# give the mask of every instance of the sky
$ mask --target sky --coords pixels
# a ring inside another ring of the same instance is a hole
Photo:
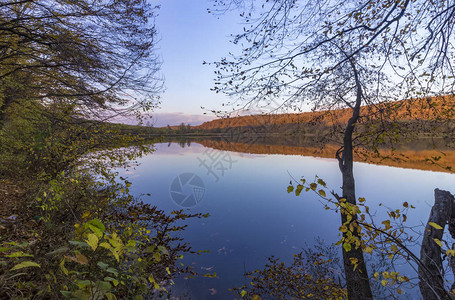
[[[229,51],[235,51],[234,45],[229,42],[229,35],[239,32],[242,27],[240,23],[241,19],[232,13],[217,17],[208,13],[207,9],[211,7],[210,0],[151,0],[153,5],[161,5],[156,22],[158,30],[159,41],[157,47],[157,52],[162,58],[162,74],[165,80],[165,90],[161,97],[160,109],[156,109],[152,114],[152,124],[157,127],[180,124],[182,122],[197,125],[216,117],[209,110],[222,108],[222,103],[228,101],[227,96],[215,93],[209,90],[214,86],[214,66],[203,65],[203,61],[210,62],[218,61],[222,57],[227,55]],[[206,108],[201,110],[201,106]]]

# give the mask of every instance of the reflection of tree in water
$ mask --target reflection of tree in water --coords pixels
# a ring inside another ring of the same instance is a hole
[[[244,299],[287,299],[291,298],[298,299],[346,299],[345,280],[341,256],[338,248],[334,245],[327,245],[322,239],[317,238],[314,247],[306,246],[301,252],[294,255],[291,261],[287,262],[282,259],[273,256],[269,257],[263,269],[245,272],[247,284],[232,289],[233,293],[241,297],[244,290]],[[367,266],[372,273],[378,272],[380,273],[391,269],[391,262],[382,258],[378,255],[374,256],[366,256]],[[380,282],[372,280],[371,284],[374,297],[380,299],[385,299],[393,295],[393,291],[383,287]]]
[[[210,148],[227,151],[256,154],[274,154],[310,156],[326,158],[334,158],[339,145],[325,141],[319,135],[293,135],[289,134],[261,133],[254,134],[246,129],[237,128],[228,134],[230,135],[165,137],[165,141],[169,143],[168,148],[172,142],[177,143],[183,148],[191,146],[191,143],[198,143]],[[355,152],[357,161],[406,168],[425,170],[452,172],[455,167],[455,150],[447,146],[442,138],[423,138],[400,142],[394,146],[394,150],[385,146],[377,148],[378,152],[373,152],[364,148],[358,147]]]

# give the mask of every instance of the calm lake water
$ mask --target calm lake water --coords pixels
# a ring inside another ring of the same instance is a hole
[[[192,299],[233,299],[233,294],[227,289],[247,283],[243,275],[245,271],[263,267],[271,254],[290,262],[292,255],[315,244],[317,237],[328,244],[337,241],[340,218],[335,212],[326,210],[314,194],[303,192],[299,197],[287,193],[286,189],[292,177],[299,179],[302,175],[310,181],[317,175],[326,181],[328,187],[340,193],[341,177],[337,162],[333,159],[296,155],[264,154],[251,154],[213,149],[197,143],[183,146],[176,143],[156,143],[156,152],[138,160],[139,166],[133,169],[120,171],[120,175],[128,178],[132,183],[131,190],[134,195],[151,194],[143,197],[144,202],[150,203],[167,212],[186,207],[193,213],[210,213],[210,218],[191,221],[183,236],[195,250],[209,250],[204,254],[185,257],[183,262],[194,267],[200,274],[217,272],[217,278],[180,279],[176,281],[178,293]],[[417,207],[408,214],[408,225],[417,225],[427,221],[433,201],[434,187],[455,192],[455,175],[449,173],[408,169],[362,163],[356,163],[354,168],[358,197],[365,197],[373,212],[377,210],[377,217],[385,216],[384,207],[401,208],[404,200]]]

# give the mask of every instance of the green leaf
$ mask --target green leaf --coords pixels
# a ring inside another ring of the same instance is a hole
[[[161,254],[159,252],[155,252],[153,255],[154,259],[159,262],[161,261]]]
[[[112,282],[114,286],[116,286],[120,283],[119,282],[117,279],[107,276],[109,277],[105,277],[104,280],[107,281]]]
[[[78,241],[69,241],[70,244],[75,245],[81,247],[89,248],[90,247],[87,243]]]
[[[110,291],[112,287],[113,286],[109,283],[111,282],[103,281],[97,281],[96,283],[96,287],[101,290],[104,291]]]
[[[242,289],[241,294],[242,299],[246,294],[247,292],[244,290],[243,291]]]
[[[118,275],[118,270],[114,268],[110,267],[111,268],[106,269],[106,271],[113,274],[117,277]]]
[[[12,268],[9,270],[11,271],[20,269],[30,267],[40,267],[38,268],[42,267],[37,263],[30,261],[25,261],[21,263],[16,265]]]
[[[61,247],[53,251],[46,254],[47,255],[53,255],[62,253],[67,251],[70,249],[67,247]]]
[[[62,294],[63,295],[66,297],[71,297],[72,296],[72,292],[70,291],[60,291]]]
[[[444,228],[442,227],[436,223],[432,222],[427,223],[434,228],[440,230]]]
[[[82,289],[88,286],[91,286],[92,284],[93,283],[89,280],[76,280],[76,283],[80,289]]]
[[[11,254],[5,256],[8,257],[12,258],[17,257],[33,257],[33,255],[28,254],[21,251],[17,252],[15,252]]]
[[[163,253],[168,256],[170,255],[167,249],[163,246],[158,246],[157,248]]]
[[[105,231],[105,227],[103,223],[100,220],[96,219],[92,219],[87,223],[90,229],[100,238],[104,232]]]
[[[326,197],[326,194],[324,190],[319,190],[318,192],[322,197]]]
[[[97,265],[103,270],[107,269],[109,266],[109,265],[103,262],[98,262]]]
[[[106,296],[108,300],[117,300],[116,296],[114,294],[110,293],[106,293],[105,296]]]

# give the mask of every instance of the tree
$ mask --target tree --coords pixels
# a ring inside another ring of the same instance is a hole
[[[154,22],[156,8],[144,0],[98,1],[39,1],[25,0],[21,1],[5,1],[0,4],[0,149],[2,164],[6,165],[8,160],[19,169],[28,169],[55,175],[70,168],[85,154],[103,145],[122,139],[111,139],[118,128],[104,123],[111,118],[136,112],[138,116],[157,105],[157,93],[162,85],[157,73],[161,64],[154,52],[156,41],[156,30]],[[19,166],[18,161],[24,161],[24,165]]]
[[[0,100],[0,123],[4,122],[8,108],[20,98],[27,97],[27,101],[34,101],[44,106],[51,102],[63,102],[76,106],[76,111],[92,118],[104,118],[118,114],[121,106],[127,105],[129,109],[141,107],[148,108],[154,105],[153,99],[160,86],[160,82],[156,75],[160,65],[158,58],[153,52],[156,41],[156,30],[154,25],[155,9],[146,0],[96,1],[35,1],[29,0],[17,1],[9,0],[0,4],[0,85],[2,94]],[[111,111],[107,114],[102,114],[106,109]]]
[[[86,299],[105,297],[127,299],[149,297],[162,298],[166,286],[181,270],[175,265],[181,254],[190,252],[189,246],[171,233],[184,229],[181,225],[173,226],[174,222],[194,216],[177,210],[168,216],[156,208],[138,201],[128,192],[131,183],[120,177],[124,184],[120,184],[112,168],[119,165],[126,165],[148,150],[148,146],[135,146],[144,140],[130,135],[132,127],[104,122],[120,114],[151,109],[156,103],[156,93],[162,85],[157,75],[160,64],[154,52],[156,33],[154,24],[155,10],[146,0],[18,0],[0,1],[0,180],[7,178],[27,187],[27,193],[16,200],[20,219],[37,220],[32,227],[18,222],[14,226],[26,228],[27,234],[19,235],[12,229],[1,226],[0,298],[14,298],[59,299],[63,297]],[[22,251],[19,259],[8,254]],[[29,244],[32,236],[41,238]]]
[[[232,36],[233,43],[242,46],[242,52],[216,62],[217,76],[214,91],[224,92],[231,96],[239,96],[240,100],[232,102],[243,109],[255,106],[265,106],[275,99],[280,99],[283,106],[299,110],[306,104],[317,110],[328,110],[341,107],[350,109],[352,114],[345,128],[342,145],[336,153],[343,179],[342,196],[333,193],[339,201],[345,200],[352,206],[356,205],[353,165],[353,153],[357,142],[367,139],[356,130],[358,122],[383,120],[391,116],[390,106],[384,105],[387,101],[425,96],[451,94],[455,83],[451,60],[455,52],[453,46],[453,35],[455,3],[450,1],[391,0],[387,1],[307,1],[283,0],[254,2],[250,1],[215,1],[215,13],[232,8],[241,9],[245,25],[243,32]],[[363,299],[372,297],[361,248],[358,244],[352,250],[346,242],[343,253],[349,299]],[[370,130],[366,133],[374,139],[373,143],[380,143],[384,136],[395,134],[385,122],[379,122],[376,130]],[[342,214],[342,226],[357,222],[355,215]]]
[[[179,126],[179,132],[182,134],[186,133],[187,128],[185,124],[182,122]]]

